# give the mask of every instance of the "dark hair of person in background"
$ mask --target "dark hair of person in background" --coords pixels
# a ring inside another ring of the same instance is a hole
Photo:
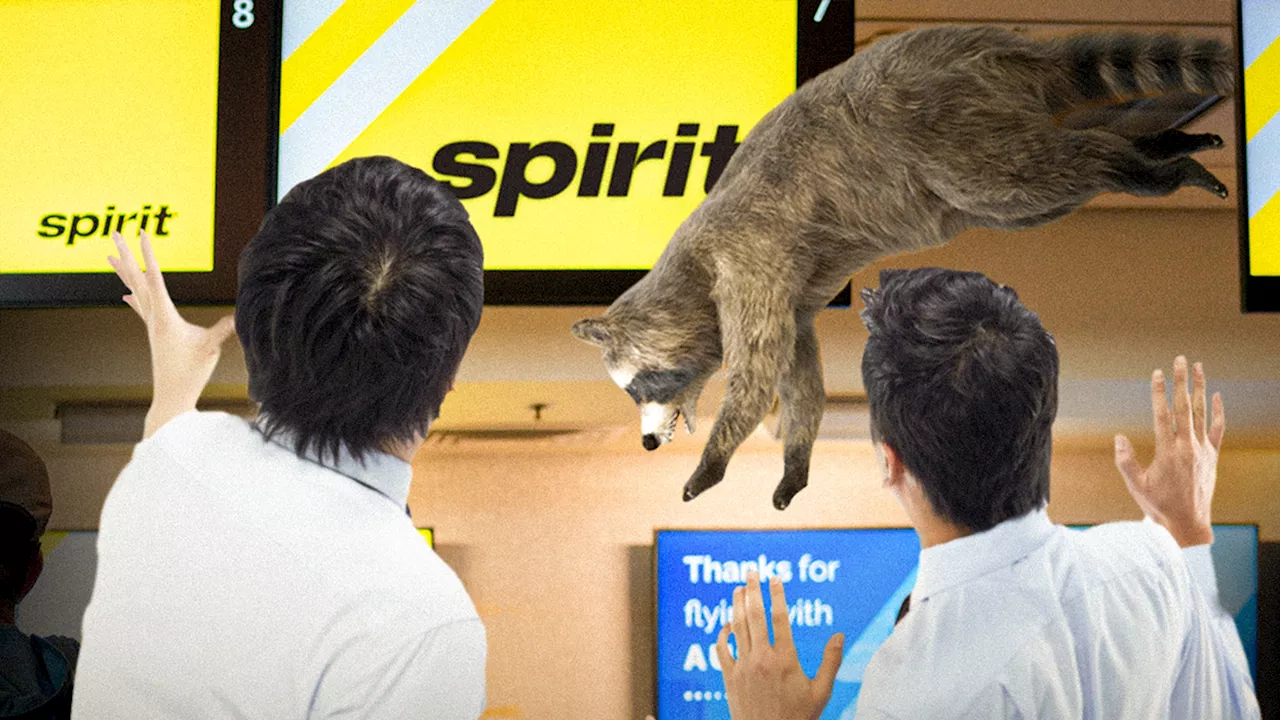
[[[865,308],[861,315],[870,333],[862,359],[863,380],[869,400],[873,440],[891,446],[920,484],[935,513],[976,533],[1041,507],[1048,501],[1052,426],[1057,410],[1058,353],[1052,336],[1044,330],[1037,315],[1022,305],[1013,289],[995,284],[980,273],[924,268],[912,270],[888,270],[881,272],[879,289],[862,291]]]
[[[343,447],[356,458],[426,433],[451,385],[468,343],[479,322],[483,301],[483,252],[463,206],[449,190],[422,171],[385,156],[349,160],[295,186],[268,215],[240,258],[235,326],[245,352],[250,397],[260,404],[259,427],[268,438],[284,430],[300,455],[311,450],[335,457]]]
[[[37,559],[40,547],[35,521],[27,511],[19,506],[8,502],[0,502],[0,605],[17,606],[25,589],[34,563]]]

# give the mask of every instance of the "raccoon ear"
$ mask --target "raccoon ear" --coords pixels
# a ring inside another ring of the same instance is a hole
[[[609,343],[611,338],[605,319],[600,317],[581,320],[572,326],[572,334],[580,340],[594,345],[603,346]]]

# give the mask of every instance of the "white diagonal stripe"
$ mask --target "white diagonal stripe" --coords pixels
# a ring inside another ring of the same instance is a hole
[[[1256,216],[1263,206],[1280,192],[1280,161],[1280,112],[1263,126],[1246,145],[1246,163],[1248,190],[1248,214],[1250,218]]]
[[[282,196],[296,184],[322,171],[352,142],[442,53],[491,5],[494,0],[418,0],[315,101],[280,137],[279,154],[278,198]]]
[[[288,0],[284,6],[283,17],[281,59],[286,60],[342,5],[344,0]]]

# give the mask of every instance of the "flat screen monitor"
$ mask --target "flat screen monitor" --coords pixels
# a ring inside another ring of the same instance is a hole
[[[621,2],[594,0],[471,0],[363,3],[328,0],[284,0],[280,74],[277,196],[336,163],[358,156],[391,155],[447,183],[467,208],[485,248],[487,304],[607,304],[653,265],[676,228],[702,199],[750,128],[801,83],[853,54],[853,0],[726,0]]]
[[[135,245],[142,229],[150,233],[174,298],[183,303],[227,302],[235,298],[235,263],[245,242],[255,233],[267,207],[274,120],[271,87],[278,27],[274,0],[9,0],[0,4],[0,25],[4,30],[4,72],[0,74],[0,272],[0,306],[119,305],[126,290],[106,262],[115,251],[110,232],[118,231]]]
[[[1280,5],[1272,0],[1239,0],[1237,27],[1241,69],[1236,100],[1238,148],[1240,227],[1240,254],[1243,308],[1247,312],[1265,311],[1280,312]]]
[[[656,720],[727,720],[729,715],[714,645],[732,602],[732,590],[744,582],[747,570],[779,575],[784,580],[798,654],[804,671],[812,677],[821,663],[824,646],[834,632],[846,634],[845,655],[834,686],[832,698],[821,718],[827,720],[853,717],[864,672],[873,654],[891,634],[901,606],[915,585],[919,548],[916,532],[908,528],[876,529],[764,530],[658,530],[655,535],[656,634]],[[1215,525],[1215,542],[1212,549],[1222,604],[1234,617],[1256,683],[1258,643],[1258,530],[1256,525]]]
[[[749,569],[780,576],[786,586],[794,637],[802,667],[812,677],[820,664],[825,644],[836,631],[846,633],[845,655],[823,720],[851,717],[860,691],[863,671],[877,648],[889,637],[904,599],[914,586],[919,552],[917,534],[910,528],[880,529],[766,530],[659,530],[655,542],[657,656],[656,689],[657,719],[728,720],[729,714],[714,644],[731,605],[733,589],[742,584]]]

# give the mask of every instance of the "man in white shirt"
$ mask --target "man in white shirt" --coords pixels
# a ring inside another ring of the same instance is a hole
[[[1168,407],[1161,370],[1151,380],[1157,456],[1148,468],[1141,468],[1126,437],[1116,436],[1116,462],[1148,522],[1109,523],[1080,533],[1052,524],[1047,517],[1052,422],[1056,413],[1058,358],[1053,340],[1013,291],[974,273],[928,268],[882,273],[879,291],[864,291],[864,320],[870,333],[862,365],[871,408],[872,432],[887,486],[895,493],[919,534],[922,552],[909,612],[866,667],[858,705],[858,718],[1186,718],[1257,718],[1260,710],[1236,627],[1219,601],[1209,548],[1213,535],[1209,513],[1225,420],[1220,397],[1214,395],[1212,423],[1208,421],[1203,370],[1196,364],[1189,393],[1187,360],[1175,360],[1173,411]],[[771,581],[773,645],[757,577],[735,592],[732,624],[725,627],[717,644],[731,710],[735,720],[810,720],[819,717],[831,694],[844,638],[833,636],[815,680],[807,677],[796,660],[781,582]],[[728,634],[735,636],[738,658],[731,657]]]
[[[106,499],[101,519],[96,584],[86,615],[73,710],[76,718],[477,718],[484,707],[485,631],[458,577],[427,546],[406,514],[412,459],[439,410],[481,314],[482,249],[464,208],[448,190],[419,170],[382,156],[351,160],[298,185],[272,210],[240,258],[236,314],[207,329],[184,322],[169,297],[146,235],[141,241],[145,275],[119,235],[113,266],[132,293],[124,298],[148,325],[155,389],[144,437]],[[257,422],[194,409],[226,339],[235,331],[244,347],[251,396],[261,407]]]

